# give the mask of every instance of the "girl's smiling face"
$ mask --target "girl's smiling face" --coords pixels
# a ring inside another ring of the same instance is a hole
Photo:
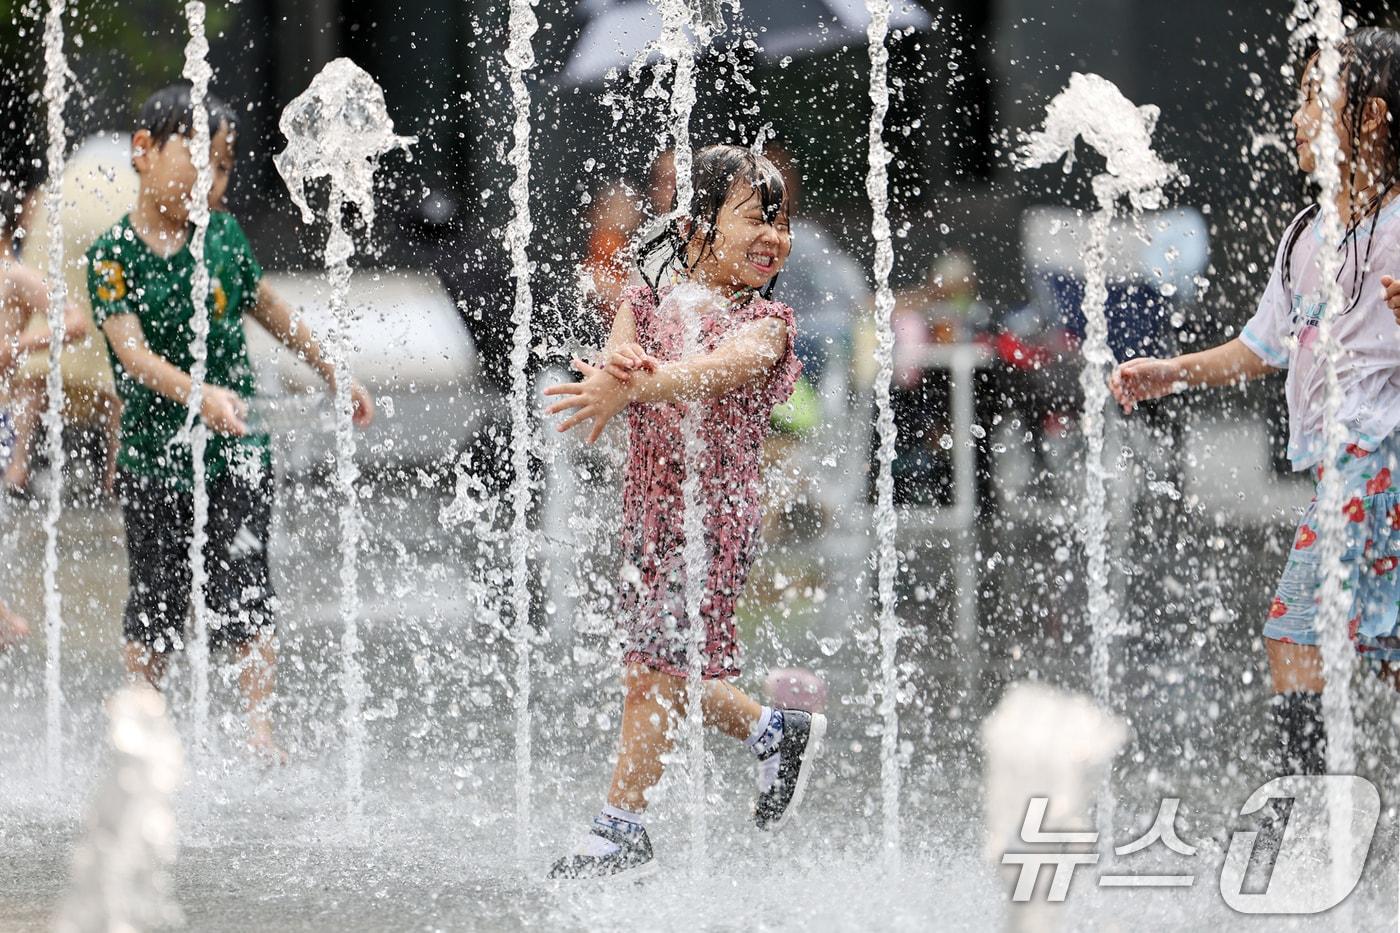
[[[709,285],[723,289],[751,288],[762,289],[777,275],[789,256],[791,248],[791,234],[786,203],[765,205],[765,199],[757,188],[741,180],[732,187],[716,218],[714,242],[709,249],[702,248],[700,234],[692,237],[690,250],[703,250],[694,263],[694,272]]]

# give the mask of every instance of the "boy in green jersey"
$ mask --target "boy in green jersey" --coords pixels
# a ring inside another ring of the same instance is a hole
[[[129,593],[124,619],[124,658],[129,672],[159,686],[171,651],[183,646],[192,585],[189,558],[193,529],[193,468],[189,443],[180,441],[191,385],[193,322],[190,200],[197,173],[189,151],[194,119],[188,85],[174,85],[156,93],[143,105],[132,140],[132,161],[140,180],[136,206],[88,249],[88,286],[95,318],[108,339],[122,410],[117,486],[127,534]],[[238,223],[220,207],[234,164],[236,127],[232,110],[212,96],[208,98],[212,184],[204,260],[209,272],[207,366],[199,417],[210,432],[205,459],[208,508],[205,599],[211,610],[210,647],[232,647],[239,662],[239,685],[248,709],[251,746],[277,760],[285,756],[274,741],[265,706],[273,685],[275,654],[272,640],[274,604],[267,555],[273,488],[268,435],[247,419],[256,384],[246,345],[243,315],[251,316],[334,386],[334,370],[305,326],[294,323],[293,309],[261,279],[262,271]],[[356,426],[366,427],[374,417],[370,395],[356,383],[351,390]]]

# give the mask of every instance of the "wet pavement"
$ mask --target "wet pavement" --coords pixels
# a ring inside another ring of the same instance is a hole
[[[532,684],[533,813],[521,860],[514,835],[513,646],[503,632],[503,541],[441,520],[452,484],[423,474],[378,478],[363,501],[369,532],[360,566],[369,743],[362,819],[346,821],[334,504],[313,476],[282,477],[273,546],[275,584],[281,599],[278,727],[292,763],[266,770],[243,753],[232,679],[223,667],[213,681],[215,745],[195,757],[175,805],[182,839],[173,890],[192,930],[401,930],[666,928],[989,930],[1004,924],[1014,875],[993,869],[982,856],[980,723],[1011,681],[1028,678],[1086,690],[1089,654],[1072,510],[1035,505],[1032,490],[983,519],[973,553],[983,573],[976,644],[955,639],[955,563],[963,545],[941,531],[901,540],[901,676],[902,852],[890,862],[881,847],[877,648],[869,603],[870,543],[857,504],[802,506],[774,525],[742,608],[748,688],[759,691],[766,670],[801,664],[830,684],[831,743],[800,821],[773,840],[748,825],[752,778],[747,755],[721,738],[711,737],[706,881],[692,881],[685,781],[664,782],[648,825],[665,870],[645,886],[560,888],[540,880],[550,860],[572,844],[603,795],[621,702],[608,613],[616,506],[608,455],[560,451],[549,469],[572,477],[545,496],[539,631]],[[1256,622],[1289,534],[1286,512],[1267,522],[1221,527],[1171,495],[1142,495],[1123,520],[1115,589],[1132,631],[1114,645],[1114,707],[1133,730],[1114,772],[1118,846],[1145,833],[1164,795],[1182,799],[1178,831],[1199,853],[1174,865],[1198,876],[1189,890],[1098,890],[1086,870],[1065,904],[1065,930],[1336,929],[1343,919],[1249,917],[1228,909],[1218,891],[1220,860],[1245,798],[1266,776],[1264,669]],[[102,701],[121,681],[116,647],[126,579],[119,511],[87,500],[66,508],[61,523],[66,767],[57,787],[44,778],[43,633],[0,661],[0,929],[43,930],[63,892],[84,803],[106,758]],[[1379,782],[1386,808],[1349,923],[1353,929],[1393,929],[1396,912],[1396,823],[1383,775],[1394,773],[1392,697],[1363,681],[1364,733],[1388,739],[1367,744],[1361,762]],[[40,513],[28,510],[16,522],[13,604],[33,620],[42,620]],[[189,670],[177,665],[167,689],[183,736],[191,732]],[[803,488],[800,468],[773,477],[782,502]],[[1150,869],[1159,855],[1141,854],[1128,870]]]

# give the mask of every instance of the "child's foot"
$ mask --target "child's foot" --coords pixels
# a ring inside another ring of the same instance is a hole
[[[623,821],[609,820],[600,817],[595,819],[590,831],[575,854],[557,859],[548,875],[549,879],[602,879],[625,875],[629,878],[640,879],[653,873],[656,868],[652,848],[644,827],[639,824],[618,825]]]
[[[782,732],[776,747],[759,758],[759,795],[753,817],[758,828],[773,831],[781,829],[795,812],[801,802],[814,760],[819,754],[827,725],[826,716],[795,709],[784,709],[782,713]]]
[[[288,754],[277,742],[272,732],[271,725],[264,720],[250,724],[250,736],[248,742],[249,747],[256,757],[271,766],[283,766],[287,764],[289,758]]]

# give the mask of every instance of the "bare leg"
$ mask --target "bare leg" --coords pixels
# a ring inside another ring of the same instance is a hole
[[[15,438],[14,450],[4,475],[4,481],[7,488],[19,491],[27,490],[30,477],[30,458],[46,394],[43,381],[28,379],[22,381],[16,380],[13,384],[13,406]]]
[[[664,768],[660,758],[673,746],[676,726],[685,713],[686,680],[633,662],[623,676],[627,691],[624,703],[620,751],[608,796],[608,804],[640,814],[647,808],[646,793],[660,781]],[[728,683],[708,680],[701,698],[705,724],[741,740],[747,738],[762,709],[759,704]]]
[[[267,707],[275,689],[276,677],[276,655],[270,636],[260,636],[237,647],[237,661],[239,669],[239,684],[247,712],[249,729],[249,745],[255,752],[268,758],[274,763],[283,764],[287,761],[287,753],[276,743]]]
[[[1321,693],[1325,683],[1319,649],[1314,646],[1292,645],[1267,638],[1266,643],[1268,651],[1274,691],[1278,693],[1297,691]],[[1375,675],[1400,693],[1400,665],[1395,662],[1382,662]]]
[[[706,682],[702,698],[702,707],[705,724],[733,738],[743,741],[747,739],[760,716],[762,708],[760,704],[727,681],[713,680]]]
[[[635,662],[627,666],[624,676],[626,691],[623,710],[620,750],[608,796],[609,805],[639,813],[647,809],[646,793],[659,782],[663,771],[661,756],[671,748],[675,722],[679,719],[685,684],[684,679],[655,671]]]
[[[1297,645],[1266,638],[1273,687],[1275,692],[1271,708],[1276,729],[1282,774],[1326,774],[1326,740],[1321,697],[1325,685],[1320,650],[1315,646]]]
[[[1320,651],[1316,646],[1291,644],[1272,639],[1265,639],[1274,693],[1299,692],[1322,693],[1324,688],[1323,670]]]
[[[143,680],[152,687],[159,690],[168,665],[168,656],[138,642],[128,641],[123,645],[123,658],[126,669],[130,677]]]

